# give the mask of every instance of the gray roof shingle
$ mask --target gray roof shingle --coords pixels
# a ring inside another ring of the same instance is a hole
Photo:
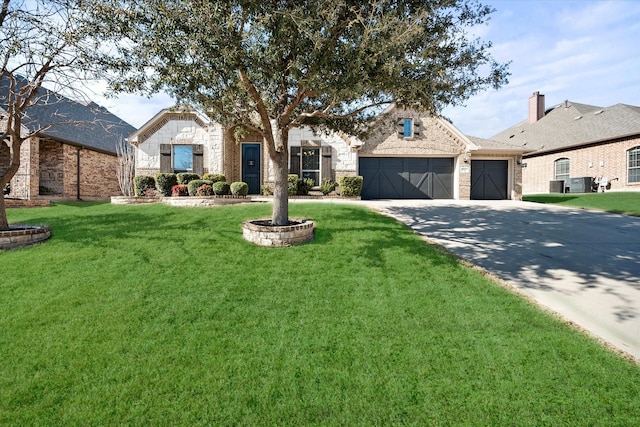
[[[623,104],[617,104],[606,108],[567,101],[548,110],[543,118],[534,123],[522,122],[505,130],[494,136],[491,139],[518,145],[538,151],[549,151],[578,146],[632,135],[640,134],[640,107]]]
[[[118,138],[124,138],[136,129],[104,108],[92,102],[85,104],[71,99],[44,88],[40,88],[38,95],[38,103],[28,108],[22,124],[31,131],[52,125],[40,133],[41,137],[51,138],[68,144],[85,147],[110,154],[116,154],[115,144]],[[0,80],[0,108],[7,110],[9,84],[8,77]],[[20,77],[19,84],[26,84],[26,80]]]

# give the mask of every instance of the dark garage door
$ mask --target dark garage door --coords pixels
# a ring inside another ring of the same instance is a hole
[[[362,199],[453,199],[453,158],[359,158],[359,170],[364,179],[362,194]]]
[[[507,199],[508,167],[508,160],[472,160],[471,165],[471,199],[476,200],[500,200]]]

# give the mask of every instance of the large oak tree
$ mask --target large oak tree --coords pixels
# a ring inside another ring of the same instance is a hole
[[[292,128],[307,125],[363,136],[368,129],[367,125],[384,107],[392,104],[437,114],[446,106],[460,104],[478,91],[506,84],[507,64],[499,64],[490,56],[491,43],[470,36],[474,26],[486,23],[493,9],[474,0],[373,0],[356,2],[344,0],[244,0],[218,1],[195,0],[98,0],[85,3],[90,7],[87,16],[96,23],[95,35],[111,42],[98,54],[113,74],[112,88],[116,91],[136,91],[147,93],[165,90],[181,102],[188,102],[227,128],[232,136],[254,131],[264,138],[274,169],[275,182],[272,222],[279,226],[288,222],[287,174],[288,170],[288,133]]]

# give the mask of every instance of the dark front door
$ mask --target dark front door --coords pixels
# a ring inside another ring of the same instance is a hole
[[[363,179],[362,199],[453,199],[453,158],[359,158],[359,169]]]
[[[260,194],[261,189],[260,168],[261,163],[260,158],[260,144],[250,144],[242,144],[242,181],[248,184],[249,194]]]
[[[476,200],[500,200],[507,199],[508,175],[508,160],[473,160],[471,163],[471,199]]]

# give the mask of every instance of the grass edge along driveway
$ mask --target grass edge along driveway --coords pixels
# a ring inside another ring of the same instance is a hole
[[[240,225],[243,219],[269,216],[270,205],[255,204],[208,209],[74,203],[42,208],[9,210],[10,221],[51,224],[54,236],[46,244],[0,254],[0,425],[8,425],[372,425],[403,424],[426,425],[640,425],[640,368],[459,262],[456,258],[426,243],[398,222],[359,206],[332,204],[291,204],[291,217],[312,217],[318,225],[315,243],[280,249],[255,247],[242,239]]]

